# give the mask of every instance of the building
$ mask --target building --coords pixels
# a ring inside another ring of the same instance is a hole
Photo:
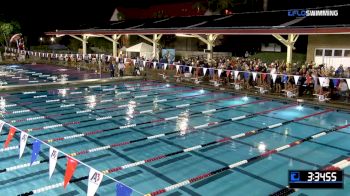
[[[345,67],[350,67],[350,35],[346,34],[335,34],[331,35],[308,35],[307,60],[308,62],[313,61],[318,65],[323,64],[326,66],[332,66],[335,68],[339,67],[341,64]]]

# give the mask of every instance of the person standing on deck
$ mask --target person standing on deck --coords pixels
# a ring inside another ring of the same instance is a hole
[[[109,64],[110,76],[111,78],[114,77],[115,67],[113,63],[112,64],[112,60]]]
[[[121,77],[123,77],[124,73],[125,65],[122,59],[121,61],[118,65],[119,75]]]

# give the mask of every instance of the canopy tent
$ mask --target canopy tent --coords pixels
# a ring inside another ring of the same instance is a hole
[[[127,52],[132,52],[139,53],[140,58],[141,57],[144,57],[146,59],[152,59],[153,50],[153,46],[150,45],[143,42],[142,42],[138,44],[137,44],[126,49]],[[129,56],[131,56],[130,54]]]

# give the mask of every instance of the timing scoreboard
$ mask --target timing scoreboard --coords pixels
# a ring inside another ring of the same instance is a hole
[[[288,178],[289,184],[289,188],[343,188],[343,171],[326,171],[306,170],[290,170],[289,173]]]

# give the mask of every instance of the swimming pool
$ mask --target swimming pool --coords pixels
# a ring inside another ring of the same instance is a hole
[[[101,75],[92,72],[84,71],[80,71],[69,68],[63,68],[58,66],[50,65],[32,65],[28,64],[24,65],[12,65],[0,65],[0,86],[17,85],[33,84],[42,83],[59,82],[79,80],[88,79],[95,79],[107,77],[106,73]]]
[[[350,113],[314,107],[305,105],[301,107],[294,103],[282,102],[221,92],[213,92],[201,89],[145,81],[119,83],[115,85],[98,85],[76,88],[9,94],[2,94],[0,103],[3,119],[7,122],[31,134],[65,152],[80,154],[74,157],[100,171],[107,171],[108,175],[124,183],[134,189],[133,195],[140,195],[159,190],[185,180],[206,174],[234,163],[238,163],[263,154],[269,150],[278,148],[336,126],[348,125],[350,118]],[[350,128],[346,127],[336,131],[253,161],[206,178],[166,192],[165,195],[269,195],[287,186],[288,169],[320,169],[350,156]],[[30,163],[32,139],[28,139],[27,146],[21,159],[18,158],[18,133],[10,145],[13,149],[7,150],[1,149],[0,173],[0,186],[2,195],[16,195],[50,185],[62,182],[65,170],[66,158],[58,159],[55,171],[50,181],[48,175],[48,165],[46,161],[30,166],[16,169],[15,166]],[[66,189],[61,187],[43,192],[42,195],[85,195],[87,188],[87,180],[79,178],[89,175],[89,169],[80,164],[74,174],[75,182],[69,184]],[[347,195],[350,191],[349,181],[350,169],[345,168],[345,189],[321,189],[300,190],[293,194],[322,195]],[[97,191],[97,195],[115,195],[115,182],[105,177]],[[38,160],[47,160],[49,148],[42,146]],[[6,126],[1,134],[1,144],[5,141],[8,130]]]

